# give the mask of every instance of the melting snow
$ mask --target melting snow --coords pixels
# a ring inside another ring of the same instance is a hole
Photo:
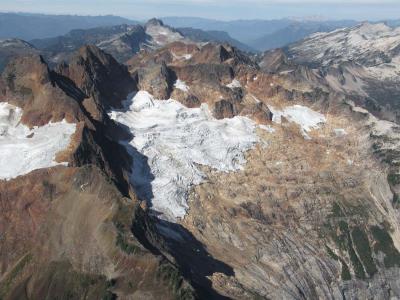
[[[65,163],[59,163],[55,161],[56,154],[69,146],[71,136],[75,131],[77,125],[64,122],[50,123],[44,126],[31,129],[19,122],[22,114],[21,109],[6,103],[0,103],[0,179],[9,179],[26,174],[36,169],[46,168]]]
[[[276,131],[272,126],[268,125],[259,125],[259,128],[264,130],[270,133],[274,133]]]
[[[188,108],[174,100],[155,100],[148,92],[140,91],[133,98],[131,104],[126,112],[114,111],[110,113],[111,118],[129,127],[135,138],[126,145],[133,156],[134,164],[132,171],[131,181],[139,196],[149,201],[154,210],[163,213],[162,218],[173,221],[184,216],[188,208],[187,200],[190,187],[202,183],[204,175],[197,165],[204,165],[223,172],[239,170],[245,162],[244,152],[253,147],[258,140],[255,131],[256,126],[253,121],[245,117],[235,117],[231,119],[216,120],[211,114],[207,105],[203,104],[200,108]]]
[[[151,25],[146,27],[146,34],[150,35],[154,40],[156,44],[161,45],[166,45],[173,42],[177,41],[181,41],[185,39],[184,38],[179,32],[175,31],[170,28],[165,26],[155,25]]]
[[[228,87],[232,89],[235,88],[241,88],[242,86],[240,82],[238,80],[234,79],[231,83],[226,85]]]
[[[347,134],[345,130],[345,129],[340,128],[336,128],[335,130],[334,128],[334,133],[335,133],[337,137],[339,137],[343,136]]]
[[[293,122],[297,124],[301,127],[302,134],[306,139],[310,139],[307,133],[308,132],[314,129],[318,129],[321,123],[326,123],[326,119],[324,115],[313,110],[307,107],[299,105],[295,105],[287,107],[282,110],[277,110],[272,107],[269,107],[273,115],[272,121],[277,123],[281,123],[281,116],[285,117],[288,121]]]
[[[175,82],[174,87],[181,90],[185,92],[188,92],[190,88],[189,87],[185,82],[179,79],[177,79],[176,84]]]
[[[188,54],[178,55],[176,53],[172,52],[170,53],[173,55],[174,59],[179,60],[190,60],[192,58],[192,54]]]

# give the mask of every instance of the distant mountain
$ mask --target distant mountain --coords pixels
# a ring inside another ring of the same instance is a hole
[[[396,57],[400,55],[400,28],[392,28],[383,23],[371,23],[365,22],[349,28],[338,29],[327,33],[317,33],[304,40],[289,46],[288,49],[289,57],[297,62],[302,64],[306,63],[319,66],[326,66],[337,65],[349,61],[354,62],[366,67],[375,67],[385,63],[389,63]]]
[[[258,50],[263,51],[270,49],[278,48],[283,47],[289,44],[300,40],[304,38],[313,33],[320,32],[327,32],[335,29],[344,27],[353,26],[358,22],[350,20],[348,21],[332,21],[316,22],[312,21],[302,22],[298,22],[291,24],[286,27],[269,34],[267,34],[255,40],[247,43],[252,47]]]
[[[263,36],[284,28],[293,23],[293,20],[288,19],[272,20],[245,20],[223,21],[202,18],[182,17],[166,17],[161,19],[168,25],[178,28],[183,27],[188,27],[200,29],[208,31],[211,30],[225,31],[233,38],[238,40],[245,44]]]
[[[396,20],[390,20],[386,21],[387,25],[390,26],[395,27],[399,27],[400,25],[400,19]]]
[[[115,16],[83,16],[61,15],[24,14],[12,13],[0,13],[0,38],[17,38],[27,40],[46,38],[63,35],[74,29],[85,29],[103,26],[108,26],[124,24],[137,24],[138,22]]]
[[[243,51],[250,52],[255,52],[255,50],[247,45],[233,38],[227,33],[223,31],[212,30],[208,31],[197,29],[185,27],[186,28],[178,28],[176,29],[186,37],[192,40],[206,42],[212,41],[216,42],[227,43]]]
[[[326,81],[330,87],[339,92],[343,92],[353,97],[359,103],[376,115],[390,121],[400,122],[400,90],[399,86],[400,80],[400,27],[394,28],[382,23],[371,23],[366,22],[349,28],[338,29],[327,33],[316,33],[301,41],[288,46],[285,51],[290,61],[310,68],[322,70],[320,74]]]
[[[66,34],[58,37],[32,40],[31,44],[42,51],[47,54],[51,62],[58,62],[67,59],[69,55],[84,45],[91,44],[99,46],[100,48],[113,55],[117,60],[122,61],[129,59],[133,54],[138,52],[142,44],[146,42],[147,37],[144,28],[140,25],[116,25],[118,26],[100,27],[85,30],[81,29],[73,30]]]
[[[157,49],[166,45],[172,42],[185,40],[184,36],[176,30],[163,24],[160,20],[152,19],[144,25],[120,25],[85,29],[73,30],[65,35],[52,38],[42,39],[36,39],[31,41],[32,45],[43,51],[52,63],[57,63],[64,60],[68,60],[71,54],[84,45],[90,44],[97,46],[111,55],[121,62],[125,62],[142,49]]]
[[[192,43],[207,42],[228,43],[244,51],[253,52],[251,48],[234,39],[224,32],[218,31],[203,31],[198,29],[186,28],[176,29],[164,24],[161,20],[156,19],[152,19],[143,25],[121,25],[73,30],[65,35],[52,38],[40,39],[35,39],[29,42],[42,52],[48,59],[52,63],[58,63],[64,60],[68,61],[71,55],[82,46],[88,44],[95,45],[113,56],[120,62],[124,63],[141,50],[151,50],[158,49],[173,42],[188,42]]]
[[[0,73],[4,68],[9,61],[14,58],[19,56],[23,56],[31,54],[36,54],[40,52],[36,49],[30,44],[22,40],[16,39],[3,39],[5,40],[0,40]]]
[[[262,51],[270,49],[282,47],[294,42],[298,41],[315,32],[324,32],[343,27],[354,26],[358,22],[353,20],[340,20],[336,21],[308,19],[302,20],[289,19],[267,20],[245,20],[223,21],[199,18],[183,17],[167,17],[162,19],[165,23],[175,27],[187,27],[199,29],[207,31],[211,31],[215,30],[227,32],[232,38],[237,40],[246,45],[250,48]]]

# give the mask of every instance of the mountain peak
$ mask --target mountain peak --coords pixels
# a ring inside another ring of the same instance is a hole
[[[145,27],[152,26],[164,26],[164,24],[162,20],[155,18],[151,18],[153,19],[148,20],[146,24],[145,23]]]
[[[393,50],[399,45],[400,39],[400,29],[393,29],[383,23],[375,23],[363,22],[354,27],[339,29],[326,33],[317,33],[304,40],[293,45],[289,46],[290,55],[295,58],[297,62],[306,61],[326,65],[339,64],[345,61],[353,61],[366,66],[376,66],[385,63],[389,63],[396,54]]]
[[[371,33],[369,34],[373,33],[389,31],[392,29],[388,25],[383,22],[377,23],[371,23],[367,21],[361,23],[354,28],[356,28],[363,31],[364,32]]]
[[[8,39],[0,39],[0,47],[16,47],[20,48],[24,47],[29,48],[34,48],[31,44],[23,40],[16,38],[10,38]]]

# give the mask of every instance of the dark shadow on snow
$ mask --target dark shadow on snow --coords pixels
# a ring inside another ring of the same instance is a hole
[[[152,189],[151,183],[154,179],[154,176],[151,171],[150,167],[148,163],[148,158],[142,154],[134,147],[130,143],[134,137],[128,126],[114,121],[117,127],[113,131],[113,139],[119,143],[124,146],[129,156],[130,164],[131,162],[130,170],[131,172],[130,183],[140,200],[145,200],[148,204],[150,208],[152,205],[151,201],[154,197]],[[114,109],[114,111],[121,112],[127,112],[132,102],[134,96],[132,93],[123,103],[123,108],[119,109]]]

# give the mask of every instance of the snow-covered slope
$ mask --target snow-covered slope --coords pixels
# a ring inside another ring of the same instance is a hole
[[[375,66],[384,63],[389,63],[394,56],[398,56],[400,51],[400,28],[392,28],[382,23],[375,24],[365,23],[349,28],[340,29],[327,33],[317,33],[304,40],[289,47],[289,53],[292,59],[298,62],[306,62],[323,66],[336,65],[346,61],[353,61],[365,66]]]
[[[326,123],[326,119],[324,115],[309,108],[304,106],[298,105],[289,106],[281,110],[274,109],[273,107],[269,107],[273,114],[273,122],[280,123],[283,116],[290,122],[295,123],[300,126],[301,132],[306,139],[310,139],[307,133],[314,129],[318,129],[322,123]]]
[[[181,90],[185,92],[188,92],[190,89],[188,85],[183,81],[179,79],[178,78],[174,85],[174,87]]]
[[[60,164],[64,164],[55,161],[55,157],[57,153],[67,148],[70,142],[70,137],[75,131],[77,125],[64,122],[50,123],[44,126],[31,129],[21,124],[20,120],[22,113],[21,109],[5,103],[0,103],[0,179],[9,179],[26,174],[36,169],[51,167]]]
[[[172,28],[163,24],[160,20],[152,19],[146,24],[145,28],[146,34],[152,38],[152,41],[153,47],[157,47],[164,46],[170,43],[178,41],[185,41],[184,36],[180,33]]]
[[[131,179],[133,184],[136,188],[139,196],[151,203],[153,210],[163,213],[163,218],[175,220],[184,216],[188,208],[187,197],[190,187],[201,183],[204,176],[198,165],[208,166],[218,171],[228,172],[240,169],[245,162],[244,151],[251,149],[258,140],[255,130],[256,126],[253,121],[245,117],[236,117],[229,119],[218,120],[213,117],[205,103],[199,108],[188,108],[174,100],[155,100],[148,92],[140,91],[135,95],[126,111],[114,111],[110,113],[111,118],[129,127],[135,138],[126,145],[134,160]],[[149,164],[150,170],[146,169]]]
[[[289,46],[286,50],[290,63],[300,64],[312,69],[319,79],[314,81],[317,85],[324,81],[326,85],[338,92],[356,97],[362,102],[358,103],[380,117],[390,121],[400,122],[399,103],[400,90],[399,86],[400,80],[400,27],[392,28],[382,23],[375,24],[363,23],[354,27],[336,30],[329,33],[317,33],[298,43]]]

